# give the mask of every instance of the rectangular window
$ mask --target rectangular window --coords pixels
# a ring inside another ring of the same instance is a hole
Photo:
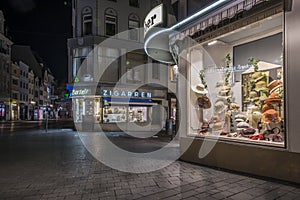
[[[130,6],[139,8],[139,0],[129,0],[129,4]]]
[[[147,107],[139,107],[131,106],[130,108],[129,106],[128,115],[128,121],[131,122],[147,122],[147,119],[148,111]]]
[[[114,16],[110,16],[106,15],[105,18],[105,35],[108,36],[112,36],[116,35],[117,31],[117,18]]]
[[[84,15],[83,18],[83,35],[92,35],[92,15],[90,14],[88,15]]]
[[[159,79],[160,78],[159,63],[158,62],[153,60],[152,63],[152,79]]]
[[[123,106],[104,106],[103,111],[103,122],[106,123],[126,122],[127,120],[127,107]]]
[[[119,71],[119,66],[120,60],[119,56],[120,54],[118,49],[111,48],[105,47],[99,47],[98,50],[97,55],[98,53],[98,60],[99,66],[107,66],[106,70],[103,73],[101,77],[101,81],[114,82],[118,81],[120,76]]]
[[[17,79],[13,79],[12,81],[13,85],[18,85],[18,80]]]
[[[12,96],[13,99],[18,100],[18,94],[17,93],[13,93]]]
[[[138,67],[146,63],[146,58],[145,54],[138,52],[130,52],[126,54],[126,72],[127,82],[130,83],[138,83],[143,81],[144,77],[143,78],[144,73],[141,67]]]
[[[73,79],[78,76],[77,75],[78,71],[80,68],[82,64],[86,64],[91,61],[90,60],[88,56],[89,52],[90,54],[91,48],[89,47],[82,47],[84,48],[79,48],[73,49]],[[85,71],[86,72],[82,71],[81,75],[87,74],[89,72]],[[83,66],[82,69],[86,69],[87,68]],[[81,78],[82,77],[77,77],[79,78]],[[86,59],[86,63],[85,61]]]
[[[139,21],[129,20],[129,39],[132,40],[138,41],[139,39],[139,30],[138,32],[139,25]]]
[[[204,41],[195,46],[189,51],[191,67],[187,69],[190,84],[187,94],[189,94],[187,107],[189,111],[188,117],[189,124],[188,136],[215,138],[219,140],[238,142],[260,145],[266,145],[278,147],[285,147],[286,131],[285,125],[286,119],[285,109],[284,60],[284,36],[283,32],[284,22],[284,13],[280,13],[272,16],[267,20],[260,18],[264,14],[257,13],[257,16],[250,19],[241,19],[246,21],[256,19],[256,23],[252,21],[253,27],[243,26],[241,22],[237,30],[223,35],[218,35],[213,44],[208,45],[208,41]],[[223,56],[212,56],[207,52],[214,52],[213,55],[225,55]],[[239,38],[238,44],[232,45],[236,42],[236,38]],[[256,24],[258,28],[253,28]],[[206,33],[210,34],[209,29]]]

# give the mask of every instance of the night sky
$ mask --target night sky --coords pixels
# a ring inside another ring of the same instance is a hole
[[[67,39],[72,37],[72,10],[71,0],[0,0],[0,9],[3,11],[6,22],[6,27],[8,27],[8,34],[10,38],[15,44],[24,45],[28,45],[41,56],[54,75],[57,80],[62,80],[67,79]]]

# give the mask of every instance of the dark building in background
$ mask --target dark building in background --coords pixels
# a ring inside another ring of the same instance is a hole
[[[55,82],[54,77],[49,68],[45,65],[43,61],[37,54],[31,50],[30,46],[17,45],[13,45],[12,50],[12,60],[20,65],[20,91],[24,91],[20,95],[20,99],[23,103],[21,107],[20,115],[21,119],[41,120],[46,118],[46,112],[51,112],[47,114],[50,114],[54,119],[55,106],[53,97],[55,88]]]
[[[87,121],[95,123],[89,127],[96,128],[100,122],[102,129],[114,131],[121,130],[118,126],[122,126],[122,130],[132,130],[136,131],[141,130],[159,131],[164,127],[166,118],[170,116],[164,111],[169,110],[169,105],[167,97],[168,90],[166,86],[170,83],[174,85],[168,78],[169,71],[168,67],[151,60],[143,51],[144,32],[137,28],[143,27],[146,13],[152,8],[160,4],[161,1],[124,0],[118,1],[96,0],[97,1],[74,0],[72,5],[73,15],[73,37],[68,40],[69,63],[68,68],[68,88],[72,94],[73,112],[74,121],[79,127]],[[109,38],[110,43],[100,44]],[[108,68],[104,71],[104,67],[110,63]],[[118,89],[114,88],[118,82]],[[103,74],[99,78],[97,74]],[[123,102],[129,99],[129,103]],[[136,122],[140,126],[135,126]]]
[[[10,118],[10,104],[11,106],[10,97],[10,92],[9,94],[10,86],[10,75],[11,53],[11,47],[13,43],[7,36],[4,22],[5,24],[5,19],[2,11],[0,9],[0,120],[9,120]]]

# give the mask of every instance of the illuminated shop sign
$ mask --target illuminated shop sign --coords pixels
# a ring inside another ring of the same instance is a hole
[[[85,89],[87,88],[83,89],[73,89],[72,92],[73,97],[74,96],[78,96],[91,94],[91,90],[89,89]]]
[[[163,23],[163,4],[161,4],[151,10],[147,15],[144,21],[144,34],[146,35],[147,32],[152,28],[158,25]]]
[[[150,92],[142,92],[134,91],[136,92],[130,91],[116,90],[112,90],[104,89],[102,91],[102,96],[105,97],[135,97],[146,98],[150,98],[152,97],[152,93]]]

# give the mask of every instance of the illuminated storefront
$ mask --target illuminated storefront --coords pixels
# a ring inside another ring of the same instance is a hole
[[[292,27],[295,19],[300,16],[295,11],[299,9],[300,3],[278,0],[240,0],[224,1],[220,0],[213,3],[188,19],[191,21],[180,22],[169,29],[177,30],[178,34],[170,34],[169,41],[171,52],[180,71],[184,78],[179,77],[177,98],[181,99],[187,108],[179,115],[187,121],[180,121],[180,141],[181,149],[188,149],[183,153],[182,160],[239,171],[293,181],[300,182],[298,169],[292,166],[299,166],[300,162],[299,136],[296,122],[300,118],[294,114],[298,106],[291,96],[297,94],[291,93],[299,84],[299,80],[295,77],[298,72],[295,68],[299,59],[291,52],[296,52],[300,49],[294,46],[292,41],[298,28]],[[269,170],[274,166],[278,167],[277,170]]]
[[[0,103],[0,120],[5,120],[6,118],[6,107],[8,106],[4,105],[6,104]]]
[[[163,107],[167,104],[166,96],[167,92],[165,90],[145,89],[140,89],[133,91],[126,88],[117,89],[112,87],[102,86],[104,87],[98,87],[96,92],[92,94],[93,89],[89,88],[74,87],[72,91],[73,113],[74,121],[79,129],[86,130],[84,125],[89,123],[89,130],[99,130],[100,126],[103,131],[118,131],[122,130],[127,131],[138,131],[137,127],[144,131],[159,131],[163,128],[166,117],[167,106]],[[91,122],[95,123],[91,126]],[[138,126],[134,126],[135,123]]]

